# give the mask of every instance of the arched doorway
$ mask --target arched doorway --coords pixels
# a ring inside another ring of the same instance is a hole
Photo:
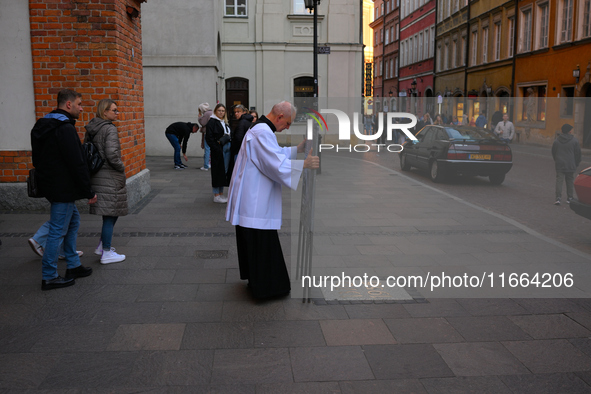
[[[226,79],[226,100],[227,114],[231,127],[235,127],[236,119],[234,119],[233,107],[239,104],[244,105],[248,110],[249,106],[249,83],[248,79],[237,77]]]
[[[299,77],[294,79],[293,95],[296,107],[302,109],[306,107],[313,108],[314,106],[314,77]],[[306,115],[307,111],[301,110],[297,113],[295,120],[297,122],[306,120]]]

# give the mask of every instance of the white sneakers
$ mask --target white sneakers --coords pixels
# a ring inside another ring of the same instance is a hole
[[[97,255],[101,256],[100,263],[103,264],[107,264],[121,262],[125,260],[126,256],[122,254],[115,253],[115,248],[111,247],[110,250],[104,250],[102,246],[102,239],[94,252]]]
[[[209,169],[210,168],[202,167],[199,169],[203,171],[208,171]]]
[[[112,246],[110,250],[104,250],[102,251],[102,255],[100,261],[101,264],[107,264],[121,262],[125,260],[126,256],[121,254],[117,254]]]
[[[222,195],[218,195],[213,197],[213,202],[218,203],[227,203],[227,198]]]

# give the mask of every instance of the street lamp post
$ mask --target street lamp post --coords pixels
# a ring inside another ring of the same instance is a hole
[[[310,10],[313,14],[313,36],[314,34],[313,43],[313,50],[314,54],[313,59],[314,97],[317,98],[318,96],[318,45],[317,22],[318,21],[317,14],[317,5],[320,4],[320,0],[305,0],[305,7]],[[317,100],[315,100],[315,108],[317,111]]]
[[[411,112],[414,114],[416,114],[416,104],[417,82],[415,78],[411,84]]]

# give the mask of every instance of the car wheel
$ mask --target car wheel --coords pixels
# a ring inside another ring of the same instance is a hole
[[[490,175],[489,178],[490,183],[494,185],[501,185],[503,182],[505,178],[505,174],[496,174],[494,175]]]
[[[400,154],[400,164],[401,170],[405,171],[409,171],[411,169],[411,165],[409,163],[408,165],[406,154]]]
[[[431,180],[436,183],[442,182],[444,178],[444,175],[439,166],[437,160],[433,160],[430,165],[430,170],[429,172]]]

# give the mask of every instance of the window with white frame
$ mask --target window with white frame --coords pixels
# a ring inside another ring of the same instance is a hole
[[[458,11],[459,10],[460,0],[454,0],[454,6],[453,11],[454,13]]]
[[[443,68],[442,67],[442,61],[441,44],[437,45],[437,55],[436,53],[437,71],[440,72],[441,72]]]
[[[494,41],[494,60],[496,61],[500,60],[501,44],[501,32],[502,34],[501,26],[501,22],[499,21],[494,24],[494,32],[495,36]]]
[[[579,21],[577,25],[578,27],[577,39],[582,39],[591,37],[591,0],[582,0],[578,1],[579,7],[578,15]]]
[[[225,11],[224,16],[242,17],[247,17],[247,0],[225,0]]]
[[[389,62],[387,59],[385,62],[385,79],[389,79],[390,78],[389,73]]]
[[[395,77],[398,77],[399,62],[399,58],[397,56],[395,59],[395,70],[394,68],[395,73]]]
[[[394,34],[393,26],[391,26],[390,29],[390,38],[391,42],[394,42],[395,41]]]
[[[431,44],[429,41],[429,30],[425,28],[423,36],[424,41],[423,50],[423,59],[426,59],[430,57],[429,54],[429,49],[431,45]]]
[[[455,68],[457,65],[457,48],[458,42],[457,44],[457,39],[455,39],[452,41],[452,45],[451,64],[451,68]]]
[[[536,28],[536,37],[535,48],[537,49],[548,48],[548,38],[549,16],[549,3],[547,2],[537,3]]]
[[[392,59],[390,59],[390,78],[393,78],[394,76],[394,60]]]
[[[389,29],[386,29],[385,34],[385,44],[388,45],[389,43],[390,34]]]
[[[515,19],[516,18],[512,17],[508,19],[508,31],[509,35],[508,40],[509,38],[508,45],[508,58],[513,57],[514,53],[514,49],[515,27]]]
[[[572,39],[573,13],[573,0],[558,0],[557,21],[558,25],[557,28],[557,41],[559,44],[571,41]]]
[[[437,21],[442,21],[443,19],[443,0],[439,0],[437,6],[438,10]]]
[[[399,38],[399,24],[396,24],[396,40],[400,39]]]
[[[380,38],[379,36],[380,42],[381,43],[382,43],[384,38],[384,34],[383,29],[380,29],[380,34],[379,32]]]
[[[488,46],[489,30],[488,26],[482,29],[482,63],[487,63],[488,61]]]
[[[382,76],[383,74],[383,63],[380,59],[379,65],[380,63],[379,72],[380,70],[379,75]]]
[[[418,61],[424,60],[423,59],[423,33],[421,32],[419,32],[418,47]]]
[[[378,14],[378,7],[375,7],[374,10],[374,21],[378,19],[379,15]]]
[[[446,0],[446,8],[445,12],[446,17],[450,17],[451,13],[451,0]]]
[[[378,39],[378,32],[376,31],[374,31],[374,47],[378,45],[379,44]]]
[[[472,35],[472,54],[471,65],[473,66],[477,64],[477,57],[478,37],[478,32],[473,30]]]
[[[409,55],[408,64],[410,64],[414,63],[414,39],[412,36],[409,40]]]
[[[418,46],[418,34],[414,36],[414,53],[413,62],[417,62],[419,61]]]
[[[520,23],[521,27],[520,29],[519,44],[519,52],[522,53],[531,51],[532,31],[532,8],[531,7],[520,10]]]
[[[407,1],[403,0],[401,2],[401,8],[400,12],[401,16],[401,19],[405,17],[406,9],[406,2]]]
[[[443,69],[445,70],[449,69],[449,42],[445,42],[444,50]]]

